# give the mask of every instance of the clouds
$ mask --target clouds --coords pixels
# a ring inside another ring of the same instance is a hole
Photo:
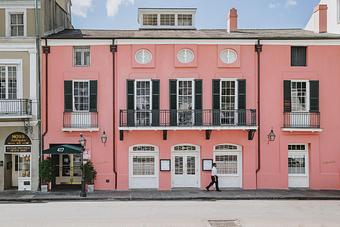
[[[124,5],[134,4],[134,0],[107,0],[106,2],[106,6],[107,16],[112,17],[113,17],[118,13],[119,9],[120,6],[126,4]]]
[[[268,8],[272,9],[281,8],[279,7],[284,6],[286,8],[294,7],[297,6],[298,2],[298,0],[284,0],[284,3],[281,4],[278,0],[274,1],[273,1],[268,4]]]
[[[297,0],[287,0],[286,3],[286,7],[296,6],[297,4]]]
[[[74,15],[86,18],[89,10],[92,8],[93,4],[93,0],[72,0],[72,12]]]
[[[278,2],[272,2],[268,4],[268,7],[272,9],[274,9],[279,7],[282,5]]]

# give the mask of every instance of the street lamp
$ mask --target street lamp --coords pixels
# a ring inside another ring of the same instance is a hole
[[[268,140],[272,142],[275,141],[276,136],[273,130],[273,127],[268,135]]]
[[[101,138],[101,142],[105,145],[107,141],[108,137],[109,136],[107,136],[105,131],[103,131],[103,132],[100,138]]]
[[[82,135],[84,134],[80,134],[80,137],[79,142],[82,148],[82,164],[81,162],[82,168],[82,174],[81,187],[81,191],[80,196],[82,197],[86,197],[87,195],[86,196],[85,183],[85,173],[84,156],[86,144],[86,140],[84,136]]]

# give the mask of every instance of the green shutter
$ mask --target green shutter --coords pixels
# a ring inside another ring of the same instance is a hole
[[[170,125],[173,126],[177,126],[177,80],[172,80],[172,78],[169,82],[169,87],[170,105]]]
[[[127,80],[127,125],[130,126],[134,126],[134,80]]]
[[[237,111],[238,119],[238,125],[243,126],[244,124],[245,126],[247,122],[246,103],[246,80],[242,79],[241,79],[239,80],[238,81],[238,113]]]
[[[203,115],[202,106],[202,85],[202,80],[195,80],[195,115],[195,125],[199,126],[202,125],[202,119]]]
[[[319,81],[317,80],[311,80],[310,83],[310,112],[319,112]]]
[[[64,112],[72,112],[73,110],[73,88],[72,81],[64,81]]]
[[[98,88],[97,84],[97,81],[95,80],[91,80],[90,83],[90,112],[97,112],[97,86]]]
[[[160,106],[160,81],[158,80],[152,80],[152,126],[159,126]]]
[[[284,83],[284,112],[291,112],[291,81],[289,80],[285,80]]]
[[[213,79],[212,82],[212,104],[213,108],[212,112],[213,118],[213,125],[220,125],[220,80],[218,79]]]

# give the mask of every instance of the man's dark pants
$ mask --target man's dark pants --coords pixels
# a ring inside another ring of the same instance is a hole
[[[212,185],[215,184],[215,187],[216,191],[219,191],[218,180],[218,176],[211,176],[211,182],[210,183],[206,188],[209,190]]]

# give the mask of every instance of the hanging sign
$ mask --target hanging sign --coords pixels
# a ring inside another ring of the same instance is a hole
[[[5,142],[5,145],[31,145],[31,141],[29,137],[25,134],[20,132],[15,132],[8,136]]]

